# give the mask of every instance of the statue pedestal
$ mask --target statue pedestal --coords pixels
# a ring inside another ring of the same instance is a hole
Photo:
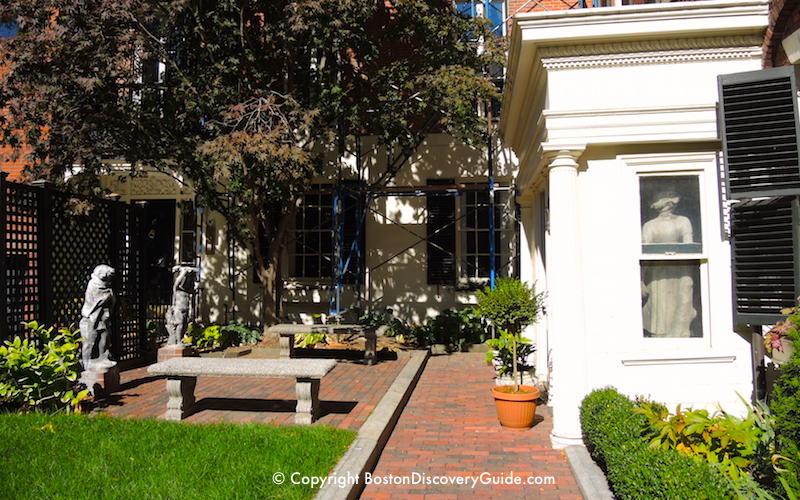
[[[172,358],[181,357],[191,357],[196,355],[195,349],[191,345],[183,344],[176,344],[174,345],[166,345],[158,350],[157,357],[157,362],[162,362]]]
[[[85,384],[93,397],[97,398],[102,397],[118,390],[120,386],[120,374],[119,365],[108,368],[86,370],[81,373],[79,381]]]

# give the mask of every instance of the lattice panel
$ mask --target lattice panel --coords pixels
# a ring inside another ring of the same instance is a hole
[[[103,263],[114,267],[117,273],[114,288],[117,300],[109,346],[119,362],[135,361],[143,355],[147,340],[145,325],[143,260],[141,240],[142,210],[127,204],[102,200],[93,200],[43,187],[35,187],[7,182],[2,182],[6,221],[0,220],[6,235],[6,246],[0,250],[5,255],[6,269],[3,283],[6,298],[5,313],[10,335],[25,334],[22,322],[35,320],[48,325],[78,325],[86,287],[94,267]]]
[[[114,236],[116,240],[114,248],[116,249],[115,262],[117,270],[117,284],[116,288],[118,305],[115,326],[119,332],[112,346],[114,353],[119,361],[127,361],[137,359],[140,355],[146,338],[141,324],[140,309],[142,302],[139,292],[141,288],[141,251],[136,239],[139,219],[136,215],[134,207],[127,205],[116,205],[115,210],[115,225],[118,229]]]
[[[5,307],[6,319],[10,335],[24,335],[26,330],[21,323],[39,319],[39,295],[40,287],[38,231],[38,203],[37,190],[28,186],[3,182],[6,207],[6,219],[5,223],[6,245],[6,271],[5,282],[7,303]]]
[[[51,261],[46,264],[49,269],[48,290],[48,300],[53,323],[63,325],[79,325],[86,286],[95,266],[102,264],[113,266],[110,250],[111,227],[110,208],[108,204],[100,202],[93,202],[88,212],[77,213],[72,208],[78,198],[61,193],[51,191],[49,210],[52,237],[50,245]]]

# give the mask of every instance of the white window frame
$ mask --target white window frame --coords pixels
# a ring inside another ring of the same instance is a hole
[[[673,351],[683,353],[710,348],[712,344],[712,333],[710,317],[711,302],[709,252],[712,241],[710,235],[715,231],[716,224],[712,217],[711,203],[714,201],[709,199],[709,180],[714,173],[709,171],[716,163],[716,153],[687,154],[683,153],[669,153],[665,154],[619,156],[621,160],[634,169],[632,177],[636,203],[631,229],[636,235],[637,253],[637,276],[641,277],[642,261],[699,261],[701,319],[702,337],[688,338],[657,338],[644,336],[644,322],[641,305],[637,306],[638,311],[635,331],[633,333],[632,345],[648,350],[652,349],[662,353]],[[675,177],[678,176],[697,176],[698,183],[700,211],[702,252],[698,253],[672,255],[647,253],[642,252],[641,233],[642,229],[641,208],[640,179],[644,177]]]
[[[471,277],[466,275],[466,261],[467,255],[464,243],[464,233],[468,232],[466,228],[465,208],[466,202],[466,191],[457,198],[455,211],[456,225],[455,247],[456,267],[456,285],[460,288],[467,288],[472,284],[486,285],[490,282],[490,277]],[[506,255],[509,262],[509,270],[513,272],[512,264],[516,254],[516,246],[517,242],[514,235],[515,224],[509,229],[504,229],[509,235],[510,246],[507,252],[502,252],[502,255]],[[514,204],[514,196],[510,179],[503,177],[494,179],[495,187],[507,193],[510,201]],[[475,177],[456,180],[460,184],[486,184],[489,180],[485,177]],[[496,248],[496,255],[501,255]],[[498,273],[497,278],[504,276]]]

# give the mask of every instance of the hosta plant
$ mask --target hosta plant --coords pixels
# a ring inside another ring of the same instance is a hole
[[[31,331],[30,339],[17,337],[12,340],[6,340],[0,348],[0,406],[18,409],[55,409],[62,408],[79,410],[81,401],[87,397],[88,390],[79,390],[77,382],[80,368],[79,329],[64,327],[57,330],[53,327],[46,327],[34,321],[26,325]]]

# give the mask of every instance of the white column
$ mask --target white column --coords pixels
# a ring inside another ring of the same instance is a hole
[[[554,154],[549,166],[549,237],[547,241],[547,280],[548,288],[547,309],[549,336],[553,367],[550,391],[550,402],[553,408],[553,429],[550,439],[555,449],[582,442],[579,418],[579,405],[586,392],[586,364],[583,283],[581,255],[578,184],[578,165],[576,161],[582,150],[562,150]]]

